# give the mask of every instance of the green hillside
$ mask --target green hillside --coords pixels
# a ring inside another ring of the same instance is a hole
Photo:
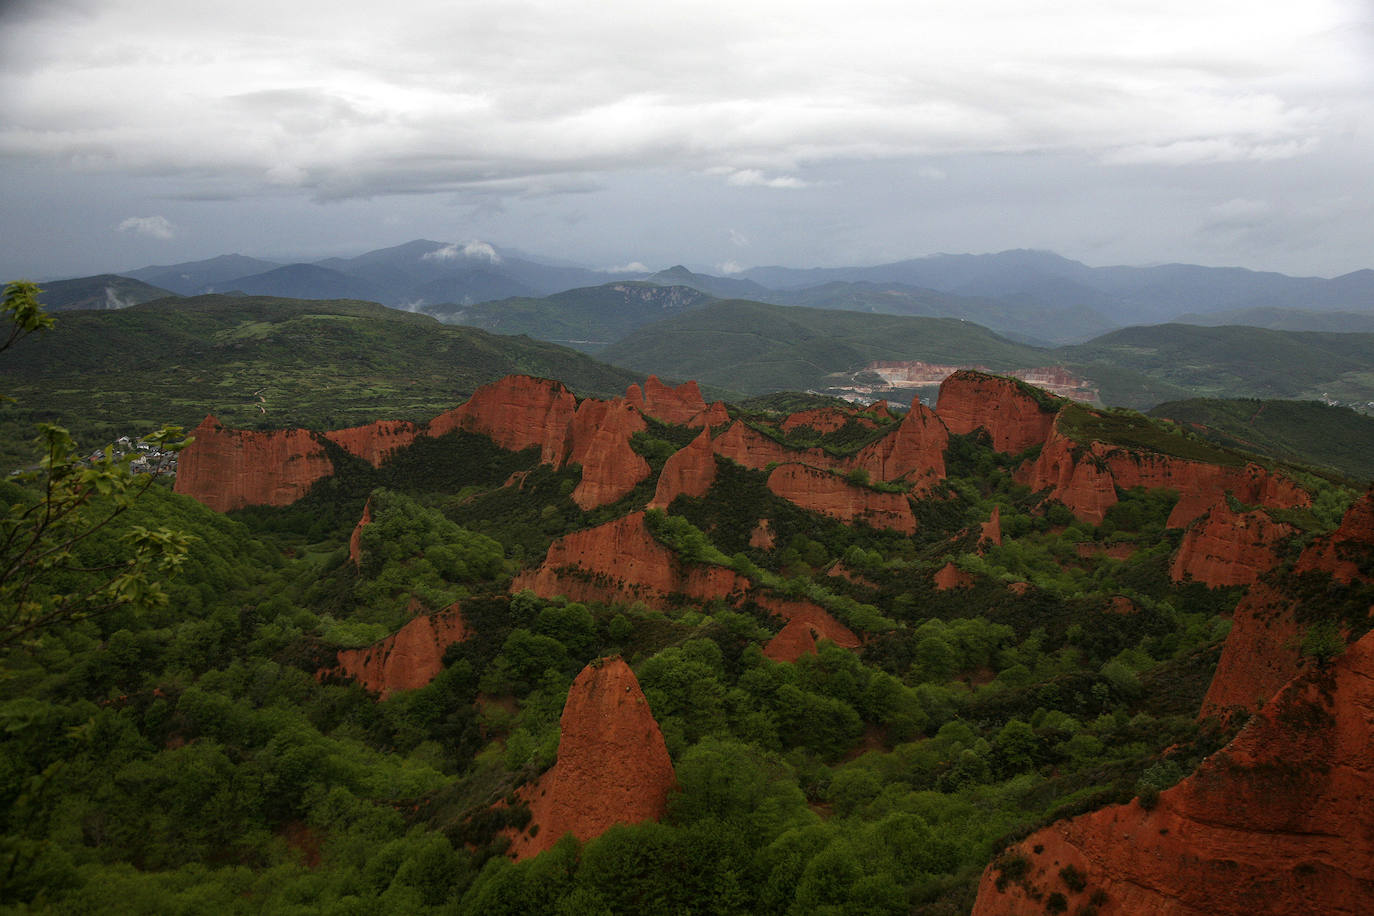
[[[297,426],[332,428],[385,419],[424,420],[462,401],[478,386],[515,372],[558,378],[588,394],[618,394],[640,377],[554,344],[440,324],[437,320],[364,302],[296,300],[255,297],[206,296],[153,303],[115,311],[62,314],[54,331],[30,336],[6,354],[0,364],[5,392],[16,400],[0,408],[0,455],[7,465],[24,460],[35,421],[57,422],[70,428],[82,444],[96,446],[126,433],[141,433],[170,422],[191,428],[210,412],[231,426],[258,428]]]
[[[601,357],[616,364],[675,378],[692,378],[747,394],[825,387],[827,374],[856,370],[876,360],[921,360],[939,363],[977,363],[993,369],[1044,365],[1049,352],[1011,342],[978,325],[954,319],[895,316],[769,305],[745,300],[725,300],[641,328],[600,352]]]
[[[49,312],[72,310],[102,310],[121,309],[177,294],[135,279],[117,275],[105,274],[88,277],[42,283],[42,301]]]
[[[1098,367],[1132,371],[1194,396],[1305,399],[1331,398],[1343,403],[1374,402],[1374,334],[1348,334],[1282,331],[1238,326],[1212,327],[1166,324],[1118,330],[1083,344],[1056,351],[1060,359],[1096,379]],[[1130,406],[1151,406],[1137,401],[1112,401]]]
[[[1240,399],[1236,400],[1191,399],[1161,404],[1149,411],[1150,415],[1192,425],[1196,432],[1221,445],[1264,454],[1288,461],[1329,469],[1361,482],[1374,481],[1374,417],[1360,414],[1347,407],[1335,407],[1316,402]]]
[[[586,352],[597,352],[613,341],[644,325],[713,301],[709,294],[683,286],[662,286],[641,282],[624,282],[571,290],[542,298],[511,298],[468,305],[441,305],[423,309],[446,323],[467,325],[502,334],[521,334],[573,347]]]

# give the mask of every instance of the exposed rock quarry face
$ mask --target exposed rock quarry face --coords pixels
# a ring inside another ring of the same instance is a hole
[[[623,400],[605,401],[586,399],[578,406],[572,425],[570,463],[582,465],[582,479],[570,496],[582,509],[588,510],[615,502],[633,490],[636,485],[652,473],[648,462],[631,448],[631,435],[648,427],[638,411]]]
[[[361,537],[363,529],[372,522],[371,503],[370,497],[365,503],[361,517],[352,532],[350,537],[349,558],[355,567],[361,566]]]
[[[888,529],[910,534],[916,531],[916,520],[905,494],[881,492],[855,485],[832,473],[796,463],[780,464],[769,476],[767,485],[773,493],[805,509],[818,512],[851,524],[861,521],[875,528]]]
[[[363,649],[343,650],[338,653],[338,672],[353,678],[368,690],[380,693],[384,699],[400,690],[414,689],[427,685],[442,669],[445,650],[452,644],[465,640],[469,636],[457,604],[437,614],[417,616],[390,637]]]
[[[1308,506],[1311,498],[1298,484],[1255,465],[1228,467],[1128,449],[1097,442],[1084,446],[1063,435],[1057,427],[1051,430],[1038,460],[1017,470],[1014,478],[1036,490],[1051,489],[1050,496],[1063,502],[1078,518],[1100,524],[1108,508],[1117,502],[1116,490],[1141,486],[1149,489],[1164,488],[1176,490],[1181,495],[1167,522],[1168,527],[1184,528],[1229,492],[1242,502],[1280,508]]]
[[[643,601],[651,607],[664,608],[670,605],[669,595],[679,594],[706,600],[743,594],[751,586],[748,580],[724,567],[681,563],[672,551],[655,541],[645,525],[643,512],[635,512],[593,528],[571,533],[553,542],[541,567],[518,574],[511,586],[513,591],[529,588],[542,597],[561,595],[575,601]]]
[[[852,420],[870,429],[876,428],[876,423],[867,417],[859,416],[857,411],[847,411],[834,407],[824,407],[795,412],[787,417],[780,426],[783,432],[789,433],[799,428],[808,427],[822,434],[838,431]]]
[[[951,433],[968,434],[980,428],[987,429],[996,451],[1016,454],[1045,441],[1054,423],[1056,408],[1046,409],[1014,380],[969,370],[962,370],[952,374],[941,383],[936,411]]]
[[[669,457],[661,470],[653,500],[649,504],[649,508],[666,508],[679,495],[694,497],[704,496],[709,490],[716,477],[716,461],[709,430],[703,430],[701,434],[688,445]]]
[[[405,421],[378,421],[371,424],[326,432],[324,436],[350,453],[369,462],[373,467],[378,467],[395,452],[411,444],[421,433],[420,427]]]
[[[1260,708],[1276,691],[1305,668],[1299,645],[1307,629],[1298,621],[1299,600],[1261,581],[1253,586],[1237,607],[1213,678],[1200,714],[1223,716],[1235,708],[1253,711]],[[1357,559],[1374,557],[1374,491],[1369,492],[1348,510],[1340,526],[1329,536],[1316,540],[1302,552],[1294,567],[1297,573],[1328,572],[1337,582],[1371,581],[1374,577],[1359,570]]]
[[[668,797],[676,785],[674,770],[661,732],[632,670],[621,658],[602,659],[585,667],[572,684],[560,722],[561,734],[556,763],[524,794],[531,811],[531,824],[540,827],[535,837],[523,832],[514,838],[510,851],[517,860],[531,857],[553,846],[564,834],[571,833],[581,841],[593,839],[614,825],[658,820],[666,811]]]
[[[665,385],[655,375],[650,375],[646,380],[642,389],[637,385],[630,385],[626,392],[625,401],[641,412],[664,422],[676,425],[698,425],[691,422],[708,408],[695,381],[689,381],[675,388]]]
[[[937,590],[949,590],[957,588],[966,588],[972,586],[974,580],[970,574],[958,568],[953,562],[949,562],[934,575],[934,583]]]
[[[1172,565],[1171,576],[1176,582],[1189,578],[1213,587],[1254,584],[1259,576],[1277,565],[1276,547],[1297,532],[1292,526],[1274,521],[1263,511],[1235,513],[1224,499],[1212,506],[1206,515],[1188,529]]]
[[[254,432],[225,428],[211,415],[190,433],[196,440],[180,454],[174,491],[196,499],[212,509],[222,512],[254,505],[285,506],[305,496],[315,482],[332,474],[334,469],[323,447],[312,432],[299,429]]]
[[[541,451],[541,462],[558,468],[564,464],[571,448],[572,425],[577,408],[575,396],[561,382],[524,376],[509,376],[478,389],[466,403],[435,418],[428,424],[428,434],[437,437],[456,429],[485,434],[503,449],[518,451],[537,445]]]
[[[1374,835],[1369,822],[1370,801],[1374,796],[1374,636],[1372,632],[1352,645],[1325,670],[1294,679],[1257,714],[1228,746],[1205,761],[1194,774],[1159,795],[1157,806],[1147,812],[1136,801],[1057,823],[1037,832],[1008,851],[1029,861],[1025,884],[1007,881],[999,892],[995,865],[984,872],[973,914],[1043,913],[1048,893],[1063,893],[1072,913],[1101,891],[1106,897],[1097,910],[1101,915],[1150,913],[1162,916],[1251,916],[1258,913],[1362,914],[1374,911]],[[1074,892],[1061,878],[1060,870],[1072,865],[1087,880],[1083,891]]]
[[[944,453],[948,446],[948,432],[942,421],[928,408],[918,402],[914,402],[896,430],[860,450],[847,464],[851,467],[865,470],[875,479],[885,481],[908,480],[916,484],[916,492],[926,491],[937,481],[945,477]]]

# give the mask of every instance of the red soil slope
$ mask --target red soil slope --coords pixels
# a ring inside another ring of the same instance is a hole
[[[534,837],[527,831],[514,837],[510,852],[517,860],[533,856],[551,847],[567,832],[586,842],[618,823],[632,824],[661,818],[666,811],[667,801],[676,784],[674,770],[660,730],[632,670],[621,658],[602,659],[585,667],[571,686],[560,723],[561,733],[556,764],[523,794],[531,807],[531,825],[539,828]]]

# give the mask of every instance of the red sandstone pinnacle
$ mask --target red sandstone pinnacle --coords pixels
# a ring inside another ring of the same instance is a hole
[[[999,892],[995,864],[984,871],[973,916],[1044,911],[1047,894],[1062,893],[1072,913],[1100,891],[1106,898],[1096,906],[1101,915],[1149,913],[1161,916],[1249,916],[1253,914],[1362,914],[1374,912],[1374,834],[1369,827],[1370,798],[1374,798],[1374,636],[1372,632],[1353,644],[1326,669],[1295,678],[1254,716],[1238,736],[1179,784],[1161,793],[1151,811],[1134,801],[1050,825],[1007,851],[1029,863],[1024,881],[1006,881]],[[1085,879],[1083,889],[1075,892],[1060,875],[1070,865]]]
[[[722,402],[718,401],[712,403],[687,421],[685,425],[692,427],[704,427],[708,429],[722,428],[728,426],[731,421],[726,405]]]
[[[580,404],[573,419],[569,463],[581,465],[582,479],[570,496],[582,509],[588,510],[615,502],[632,491],[637,484],[650,475],[651,469],[646,460],[631,448],[631,435],[648,427],[639,412],[624,400],[602,401],[588,398]]]
[[[947,377],[940,386],[936,412],[952,433],[967,434],[981,428],[988,430],[994,450],[1015,454],[1044,442],[1052,427],[1058,407],[1047,409],[1016,380],[970,370],[960,370]],[[1046,399],[1060,400],[1046,394]]]
[[[787,621],[783,629],[766,644],[762,654],[775,661],[793,662],[807,654],[816,654],[817,640],[825,638],[841,648],[852,649],[861,646],[861,640],[849,629],[839,622],[822,607],[806,600],[780,598],[769,595],[759,595],[755,600],[759,606]]]
[[[325,432],[324,436],[350,453],[367,461],[375,467],[379,467],[388,458],[397,451],[411,444],[421,433],[420,426],[404,421],[377,421],[366,425]]]
[[[667,801],[677,782],[663,736],[631,668],[619,657],[592,662],[574,679],[560,720],[561,736],[555,765],[524,794],[531,811],[531,826],[539,826],[535,837],[523,832],[512,839],[511,854],[519,861],[550,848],[567,832],[585,842],[598,836],[615,824],[631,824],[660,819],[666,811]]]
[[[1002,536],[1000,524],[1000,506],[994,504],[989,520],[981,525],[979,541],[980,547],[985,543],[1000,547],[1002,543]]]
[[[393,635],[366,648],[338,651],[338,672],[353,678],[368,690],[379,693],[385,699],[397,691],[414,689],[427,685],[442,669],[445,650],[454,643],[464,641],[469,635],[457,604],[444,611],[412,619]]]
[[[646,380],[642,388],[638,385],[630,385],[626,392],[625,401],[643,413],[661,421],[676,425],[700,425],[692,423],[693,419],[706,410],[707,406],[695,381],[688,381],[675,388],[668,386],[651,374]]]
[[[967,588],[972,586],[973,578],[970,574],[962,570],[951,561],[939,570],[934,577],[934,584],[937,590],[951,590],[957,588]]]
[[[575,396],[561,383],[553,380],[513,375],[479,388],[467,402],[431,420],[427,428],[428,435],[437,437],[456,429],[488,435],[499,447],[516,452],[536,445],[541,451],[541,463],[562,467],[571,449],[572,426],[577,407]]]
[[[312,432],[300,429],[253,432],[225,428],[211,415],[192,431],[195,441],[180,453],[174,491],[196,499],[212,509],[222,512],[253,505],[285,506],[306,495],[315,482],[333,473],[334,468],[323,447]]]
[[[660,473],[655,494],[649,508],[666,508],[679,495],[701,497],[707,493],[714,482],[716,474],[716,461],[709,429],[703,429],[702,433],[687,446],[679,450],[667,459]]]
[[[349,558],[355,567],[361,566],[361,536],[363,530],[372,520],[370,496],[365,503],[361,517],[352,532],[350,537]]]
[[[937,481],[945,477],[944,453],[948,446],[948,430],[935,412],[914,400],[910,409],[895,430],[860,450],[845,466],[865,470],[876,480],[885,481],[905,480],[914,483],[916,492],[928,491]]]
[[[906,494],[880,492],[856,485],[832,473],[796,463],[788,463],[777,466],[768,477],[767,486],[774,493],[805,509],[821,513],[851,524],[860,520],[875,528],[895,530],[909,535],[916,531],[916,521]]]
[[[1261,575],[1274,567],[1278,561],[1276,549],[1280,543],[1297,532],[1292,526],[1274,521],[1263,511],[1237,513],[1231,510],[1227,501],[1223,499],[1213,505],[1205,516],[1187,530],[1171,569],[1172,580],[1192,579],[1212,587],[1254,584]]]

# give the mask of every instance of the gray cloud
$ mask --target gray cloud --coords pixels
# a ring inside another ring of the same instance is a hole
[[[175,227],[163,216],[156,215],[144,217],[130,217],[123,220],[116,227],[119,232],[133,233],[153,238],[167,240],[172,239],[175,234]]]

